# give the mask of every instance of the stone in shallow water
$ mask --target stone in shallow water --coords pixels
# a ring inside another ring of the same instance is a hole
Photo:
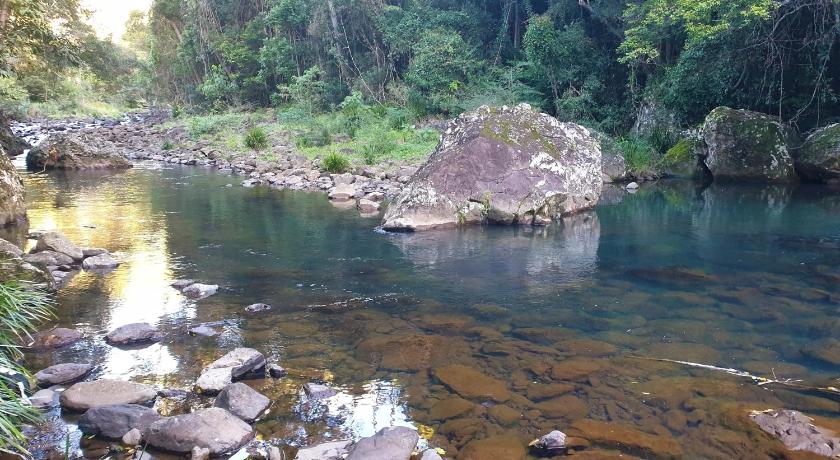
[[[113,269],[119,266],[121,264],[109,254],[107,253],[86,258],[82,263],[82,268],[86,270],[106,270]]]
[[[210,364],[206,369],[213,369],[230,368],[232,376],[235,378],[248,373],[260,370],[265,367],[266,361],[262,353],[254,349],[248,348],[236,348],[217,360]]]
[[[526,459],[526,452],[525,445],[520,439],[513,435],[499,435],[469,442],[459,453],[459,459],[468,460],[487,460],[489,459],[522,460]]]
[[[108,253],[107,249],[101,248],[82,248],[83,256],[86,258],[97,256]]]
[[[82,379],[90,373],[93,369],[93,365],[88,363],[64,363],[51,366],[36,373],[35,376],[38,382],[39,386],[45,387],[55,385],[65,385],[74,383]]]
[[[443,460],[442,458],[435,449],[428,449],[424,451],[423,451],[421,455],[419,460]]]
[[[433,420],[446,420],[460,416],[474,409],[477,406],[473,403],[457,396],[453,396],[453,397],[442,400],[436,403],[431,408],[429,412],[429,417]]]
[[[143,437],[151,446],[163,450],[176,453],[190,453],[194,447],[209,449],[211,456],[217,456],[237,450],[253,438],[254,434],[252,427],[229,412],[220,408],[210,408],[201,410],[188,414],[165,418],[154,423],[144,432]]]
[[[142,433],[138,428],[134,428],[127,432],[121,439],[122,443],[127,446],[136,446],[140,444],[142,440]]]
[[[252,313],[257,312],[269,310],[273,309],[272,308],[272,306],[264,303],[258,303],[247,306],[245,310]]]
[[[810,358],[835,366],[840,365],[840,341],[833,339],[825,339],[806,347],[801,350],[802,354]]]
[[[29,399],[33,407],[40,409],[46,409],[59,406],[59,394],[54,391],[47,389],[42,389],[32,395]]]
[[[484,398],[491,399],[497,402],[506,402],[510,397],[510,393],[505,383],[482,373],[469,367],[455,364],[441,367],[434,369],[434,375],[448,387],[465,398]]]
[[[63,347],[75,343],[82,339],[82,334],[78,331],[65,328],[55,328],[50,330],[40,332],[33,334],[32,339],[28,346],[35,350],[45,350]]]
[[[280,378],[285,377],[288,373],[286,369],[281,366],[274,364],[269,367],[269,375],[273,378]]]
[[[541,437],[537,440],[536,447],[547,450],[555,450],[564,449],[566,446],[566,434],[558,430],[555,430]]]
[[[345,441],[338,441],[320,444],[298,450],[294,460],[343,460],[347,454],[347,449],[351,442],[352,441],[347,440]]]
[[[655,435],[643,432],[628,424],[613,422],[606,422],[586,419],[575,421],[571,427],[575,431],[574,435],[586,439],[598,446],[617,449],[631,454],[653,459],[677,459],[683,457],[683,451],[679,443],[672,437],[668,435]]]
[[[814,425],[812,419],[796,411],[786,410],[770,410],[759,412],[754,412],[749,415],[759,426],[764,431],[781,440],[788,449],[799,451],[809,451],[823,456],[835,458],[840,454],[840,439],[831,431]]]
[[[184,288],[181,292],[188,297],[192,299],[198,300],[214,295],[218,291],[219,285],[211,285],[196,283],[191,285]]]
[[[252,423],[264,413],[271,404],[270,400],[247,385],[243,383],[233,383],[224,388],[215,399],[214,406],[225,409],[247,422]]]
[[[374,436],[363,438],[356,443],[352,448],[346,460],[408,460],[412,453],[419,439],[418,433],[413,429],[406,427],[387,427],[377,432]]]
[[[192,285],[195,284],[195,281],[191,279],[186,279],[182,280],[177,280],[171,283],[170,286],[180,291],[187,287]]]
[[[14,257],[20,257],[24,255],[23,251],[16,245],[4,239],[0,238],[0,254],[5,254],[10,255]]]
[[[216,394],[232,383],[233,376],[232,378],[231,368],[221,368],[217,369],[209,369],[204,371],[197,380],[195,386],[200,393],[207,394]]]
[[[109,333],[106,337],[106,342],[112,345],[122,346],[129,345],[144,344],[157,342],[162,338],[155,327],[147,323],[134,323],[121,326]]]
[[[304,385],[304,390],[307,395],[311,398],[316,400],[329,398],[337,394],[336,390],[326,385],[313,383],[308,383]]]
[[[155,422],[162,418],[155,410],[144,406],[132,404],[102,406],[91,408],[79,419],[78,427],[83,433],[110,439],[120,439],[130,431],[136,429],[142,432]]]
[[[153,402],[157,396],[156,390],[148,385],[125,381],[103,379],[94,381],[77,383],[61,393],[60,400],[62,407],[76,411],[85,411],[95,407],[122,404],[136,404],[147,405]]]
[[[39,237],[35,248],[35,252],[50,251],[54,251],[68,256],[77,261],[81,261],[84,257],[83,250],[74,244],[62,234],[55,232],[48,232]]]

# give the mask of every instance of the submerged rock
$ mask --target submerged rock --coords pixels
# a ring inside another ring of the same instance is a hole
[[[505,382],[498,380],[469,367],[456,364],[434,368],[434,375],[443,383],[464,398],[477,399],[490,399],[497,402],[504,402],[510,399],[510,393]]]
[[[408,460],[412,453],[419,439],[419,436],[416,430],[406,427],[388,427],[382,429],[373,436],[360,439],[352,448],[347,456],[346,460]]]
[[[134,404],[121,404],[96,407],[92,408],[83,414],[79,420],[78,426],[82,433],[110,439],[121,439],[130,431],[135,429],[141,432],[145,430],[153,423],[163,418],[154,409]]]
[[[500,435],[498,436],[492,436],[482,439],[477,439],[470,442],[460,451],[458,458],[466,460],[484,460],[488,459],[523,460],[526,458],[526,449],[524,443],[514,435]]]
[[[219,285],[211,285],[198,283],[194,283],[182,289],[181,292],[188,297],[192,299],[198,300],[214,295],[218,291]]]
[[[514,107],[491,108],[486,106],[462,115],[452,122],[442,137],[440,145],[388,208],[383,221],[385,230],[410,231],[485,222],[512,224],[540,224],[559,217],[595,207],[602,188],[601,153],[598,141],[589,130],[576,124],[562,123],[548,115],[539,113],[525,103]]]
[[[84,254],[82,250],[63,235],[57,232],[47,232],[40,236],[37,242],[34,250],[35,252],[52,251],[66,255],[76,261],[80,261],[84,258]]]
[[[344,460],[348,453],[348,448],[352,441],[347,440],[345,441],[339,441],[324,443],[309,447],[299,449],[293,460]]]
[[[54,134],[28,153],[26,161],[28,170],[39,171],[53,169],[78,170],[101,169],[127,169],[132,167],[131,163],[115,151],[99,148],[93,143],[77,135],[69,134]]]
[[[792,182],[797,180],[794,168],[794,162],[788,149],[789,134],[787,128],[769,115],[743,110],[736,110],[725,107],[718,107],[710,113],[706,119],[702,132],[706,148],[704,163],[715,179],[721,181]]]
[[[264,413],[272,403],[269,399],[243,383],[232,383],[223,389],[215,399],[214,406],[225,409],[248,423],[252,423]]]
[[[209,408],[200,410],[192,413],[165,418],[154,423],[143,432],[143,438],[150,446],[163,450],[176,453],[189,453],[196,447],[208,449],[211,456],[219,456],[239,449],[255,436],[252,427],[229,412],[220,408]]]
[[[44,387],[55,385],[67,385],[77,382],[87,376],[93,370],[94,366],[88,363],[64,363],[51,366],[36,373],[35,376],[39,386]]]
[[[153,343],[161,340],[161,335],[155,327],[147,323],[134,323],[121,326],[109,333],[106,337],[106,342],[112,345],[118,346],[122,346]]]
[[[311,398],[316,400],[329,398],[337,394],[337,391],[330,387],[326,385],[313,383],[308,383],[304,385],[304,390],[307,395]]]
[[[21,178],[2,146],[0,146],[0,227],[19,222],[24,220],[26,216],[25,192],[23,183]]]
[[[795,160],[795,166],[798,173],[806,180],[816,182],[827,182],[840,180],[840,124],[834,124],[820,129],[809,135],[804,144],[797,153]]]
[[[34,408],[41,409],[47,409],[59,406],[59,393],[48,389],[41,389],[29,397],[30,402]]]
[[[184,290],[183,289],[196,283],[194,280],[190,279],[185,279],[181,280],[177,280],[171,283],[170,286],[180,291]]]
[[[118,380],[101,379],[94,381],[77,383],[61,393],[60,400],[62,407],[72,410],[82,412],[95,407],[112,405],[131,404],[147,405],[153,402],[157,397],[157,392],[153,387],[143,384]]]
[[[769,410],[758,412],[754,412],[749,415],[757,425],[764,431],[781,440],[783,444],[791,450],[812,452],[823,456],[835,458],[840,455],[840,438],[831,431],[814,425],[812,419],[796,411],[786,410]]]
[[[27,346],[34,350],[45,350],[64,347],[77,342],[83,338],[82,333],[76,330],[64,328],[55,328],[47,331],[42,331],[32,335],[32,340]]]

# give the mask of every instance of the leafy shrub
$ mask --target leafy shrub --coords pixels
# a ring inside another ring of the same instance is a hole
[[[248,148],[254,150],[264,150],[269,144],[268,135],[264,129],[260,127],[254,127],[249,129],[244,138],[244,145]]]
[[[366,105],[360,92],[353,92],[351,95],[346,97],[339,107],[343,118],[344,131],[352,138],[355,138],[356,133],[364,121],[369,111],[369,106]]]
[[[290,106],[277,111],[276,116],[276,122],[283,124],[292,124],[290,125],[303,124],[310,122],[311,118],[302,107],[296,106]]]
[[[323,125],[316,125],[302,135],[297,138],[296,144],[299,148],[316,147],[322,147],[331,144],[332,138],[329,128]]]
[[[163,142],[162,146],[162,150],[166,151],[171,150],[174,148],[174,145],[171,140],[167,139],[166,138]]]
[[[341,154],[334,151],[326,155],[322,161],[322,165],[323,169],[331,173],[342,173],[347,171],[350,166],[350,162],[348,158]]]

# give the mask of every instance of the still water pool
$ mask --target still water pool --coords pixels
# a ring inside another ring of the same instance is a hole
[[[236,346],[254,347],[290,371],[285,380],[260,379],[246,382],[274,400],[270,415],[256,425],[261,438],[283,446],[292,457],[297,446],[368,435],[393,424],[419,427],[430,444],[444,448],[452,458],[524,459],[526,442],[553,429],[565,430],[583,450],[579,458],[633,458],[776,458],[792,455],[749,422],[748,411],[782,407],[804,411],[826,426],[840,428],[840,403],[821,394],[756,383],[725,373],[643,358],[663,358],[738,369],[760,376],[799,380],[813,386],[836,385],[840,368],[840,190],[802,186],[794,189],[662,183],[545,229],[486,227],[393,236],[373,231],[378,221],[330,204],[324,194],[240,188],[236,178],[196,168],[143,164],[125,173],[26,175],[31,230],[59,230],[81,246],[105,247],[126,261],[115,272],[102,276],[81,272],[57,295],[58,325],[80,329],[88,338],[70,348],[27,357],[34,370],[59,362],[96,362],[96,376],[148,382],[161,388],[190,390],[202,367]],[[126,351],[108,346],[102,338],[109,330],[135,321],[156,324],[167,336],[160,344]],[[183,277],[221,285],[220,294],[198,301],[188,300],[168,284]],[[329,382],[342,392],[323,404],[306,403],[299,388],[308,381]],[[158,401],[160,411],[172,414],[211,404],[211,399],[192,396]],[[217,337],[195,337],[186,332],[196,324],[225,321]],[[245,307],[261,301],[275,307],[269,311],[246,314]]]

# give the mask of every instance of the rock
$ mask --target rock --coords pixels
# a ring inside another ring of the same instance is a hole
[[[490,459],[521,460],[525,460],[526,456],[526,449],[524,443],[519,440],[516,436],[510,435],[499,435],[469,442],[460,452],[458,458],[465,460],[485,460]]]
[[[390,205],[384,217],[383,229],[399,231],[413,231],[485,222],[510,224],[515,223],[530,224],[535,220],[542,222],[592,208],[597,204],[602,185],[600,148],[597,140],[588,129],[575,124],[562,123],[547,115],[538,113],[525,103],[514,107],[491,108],[485,107],[463,114],[451,123],[435,151]]]
[[[209,449],[210,456],[219,456],[239,449],[254,437],[254,431],[250,426],[226,410],[219,408],[209,408],[187,414],[164,418],[152,424],[143,434],[143,438],[150,446],[163,450],[176,453],[187,453],[192,451],[194,447]]]
[[[143,344],[154,343],[161,340],[161,335],[155,327],[147,323],[134,323],[121,326],[107,334],[106,338],[106,342],[115,346],[121,346]]]
[[[118,267],[121,264],[109,254],[107,253],[89,257],[83,260],[82,264],[82,268],[86,270],[106,270]]]
[[[195,284],[195,281],[191,279],[185,279],[183,280],[177,280],[171,283],[170,286],[180,291],[181,291],[187,287],[192,285]]]
[[[360,199],[357,206],[361,213],[378,213],[381,207],[379,203],[365,199]]]
[[[112,405],[129,404],[147,405],[153,402],[157,396],[156,390],[148,385],[125,381],[101,379],[94,381],[77,383],[61,393],[60,400],[62,407],[70,410],[82,412],[95,407]]]
[[[808,136],[804,144],[798,152],[795,158],[795,168],[803,179],[814,182],[828,182],[840,179],[840,124],[834,124],[819,129]]]
[[[93,143],[77,135],[67,134],[53,134],[39,145],[28,153],[26,161],[29,171],[40,171],[52,169],[80,170],[99,169],[127,169],[132,167],[131,163],[117,152],[99,148]]]
[[[833,339],[824,339],[806,346],[800,350],[802,354],[808,357],[822,362],[832,366],[840,366],[840,341]]]
[[[702,155],[701,147],[702,141],[693,136],[680,139],[678,142],[667,151],[662,160],[662,172],[664,176],[671,177],[691,179],[696,178],[701,178],[708,174],[702,165],[700,159]]]
[[[510,399],[510,393],[505,383],[501,381],[488,376],[474,369],[462,365],[454,364],[434,369],[434,375],[445,385],[463,397],[467,398],[490,399],[497,402],[504,402]]]
[[[245,374],[257,371],[265,367],[266,361],[262,353],[256,350],[249,348],[236,348],[217,360],[210,364],[206,369],[217,369],[230,368],[233,379],[239,377]]]
[[[34,408],[41,409],[47,409],[59,406],[59,394],[53,390],[43,389],[38,391],[29,397],[30,402]]]
[[[138,428],[133,428],[122,437],[121,440],[124,445],[133,447],[134,446],[138,446],[142,441],[142,433]]]
[[[227,410],[248,423],[252,423],[258,418],[267,410],[271,403],[269,399],[243,383],[232,383],[223,389],[215,399],[214,406],[222,408]]]
[[[346,441],[338,441],[321,444],[314,446],[299,449],[293,460],[343,460],[347,455],[348,446],[352,443],[348,439]]]
[[[35,248],[35,252],[52,251],[66,255],[76,261],[80,261],[84,258],[84,254],[81,248],[78,247],[61,234],[56,232],[47,232],[40,237],[37,242]]]
[[[144,431],[152,424],[163,418],[154,409],[134,404],[120,404],[94,407],[83,414],[79,420],[78,426],[82,433],[109,439],[121,439],[129,432],[133,430]]]
[[[79,331],[65,328],[56,328],[46,331],[42,331],[32,335],[32,340],[27,346],[34,350],[47,350],[67,346],[77,342],[84,337]]]
[[[269,446],[267,450],[267,460],[286,460],[285,455],[278,447],[274,446]]]
[[[550,451],[555,450],[566,449],[566,434],[558,430],[554,430],[548,434],[541,437],[532,444],[537,448]]]
[[[210,449],[195,446],[191,451],[190,460],[209,460],[211,455]]]
[[[23,183],[21,178],[2,145],[0,145],[0,227],[20,222],[24,220],[26,216],[25,192]]]
[[[602,154],[602,164],[601,168],[602,178],[605,183],[621,182],[627,179],[630,174],[625,161],[623,152],[618,144],[611,137],[599,132],[592,133],[598,140]]]
[[[42,264],[49,267],[52,266],[54,267],[59,266],[70,265],[75,263],[74,259],[64,254],[49,250],[32,254],[24,254],[22,259],[29,263],[36,264]]]
[[[840,439],[831,431],[814,425],[812,419],[796,411],[786,410],[753,411],[750,416],[757,425],[764,431],[781,440],[784,445],[793,451],[806,451],[827,457],[836,458],[840,453]]]
[[[182,289],[182,293],[188,297],[192,299],[198,300],[214,295],[218,291],[219,285],[210,285],[198,283],[194,283]]]
[[[86,258],[93,257],[109,253],[106,249],[102,248],[82,248],[83,256]]]
[[[16,136],[11,129],[9,119],[2,113],[0,113],[0,155],[11,157],[15,157],[24,153],[24,150],[29,147],[24,140]]]
[[[360,439],[352,448],[347,456],[346,460],[408,460],[412,453],[419,439],[418,433],[413,429],[406,427],[387,427],[382,429],[373,436]]]
[[[25,254],[19,247],[12,243],[4,239],[0,238],[0,256],[5,255],[16,257],[21,257]]]
[[[443,459],[438,452],[434,449],[428,449],[424,451],[423,451],[419,459],[420,460],[443,460]]]
[[[278,365],[274,364],[270,366],[269,367],[269,375],[273,378],[280,378],[285,377],[288,373],[286,369]]]
[[[311,398],[316,400],[325,399],[329,398],[337,394],[336,390],[326,385],[313,383],[306,383],[304,386],[304,390],[307,395]]]
[[[197,380],[195,386],[200,393],[212,395],[212,394],[216,394],[232,383],[233,378],[230,368],[222,368],[218,369],[209,369],[204,371]]]
[[[742,110],[736,110],[725,107],[718,107],[707,116],[702,132],[706,150],[703,161],[716,181],[794,182],[797,178],[794,168],[794,163],[787,146],[789,134],[786,128],[774,118],[768,115]]]
[[[330,190],[328,195],[330,200],[341,202],[348,201],[354,198],[356,193],[355,189],[352,185],[348,184],[341,184],[337,185]]]
[[[220,333],[215,329],[206,325],[200,325],[189,329],[189,334],[196,335],[206,337],[210,337],[218,335]]]
[[[272,308],[272,306],[267,304],[261,303],[258,303],[247,306],[245,309],[247,312],[259,312],[269,310],[273,309]]]
[[[676,459],[683,458],[683,451],[679,442],[672,437],[664,434],[656,435],[643,432],[628,424],[613,422],[606,422],[588,419],[574,421],[572,427],[575,431],[575,436],[584,438],[599,446],[616,449],[645,458],[656,459]]]
[[[27,281],[35,284],[39,286],[43,289],[51,292],[56,290],[56,280],[49,271],[34,265],[26,262],[19,258],[8,258],[0,257],[0,283],[12,281],[18,282],[21,281]]]
[[[56,385],[68,385],[77,382],[85,377],[92,371],[94,366],[88,363],[64,363],[51,366],[36,373],[35,376],[39,386],[46,387]]]
[[[639,188],[639,184],[636,182],[629,182],[625,187],[627,190],[634,191],[638,189]]]

